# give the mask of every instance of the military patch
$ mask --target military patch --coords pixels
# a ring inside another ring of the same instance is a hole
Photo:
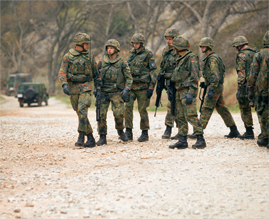
[[[150,66],[153,68],[157,68],[154,60],[152,58],[150,61]]]

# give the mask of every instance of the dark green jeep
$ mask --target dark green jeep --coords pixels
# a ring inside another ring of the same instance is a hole
[[[14,86],[16,75],[17,74],[9,74],[6,80],[5,81],[5,93],[8,97],[9,96],[12,94],[10,93],[14,93]]]
[[[18,93],[18,89],[21,83],[28,82],[32,82],[32,79],[31,74],[27,73],[17,73],[15,78],[14,87],[14,95],[16,99]]]
[[[18,89],[18,93],[17,95],[20,107],[23,107],[23,103],[27,103],[29,107],[31,104],[32,103],[37,103],[39,107],[40,106],[41,106],[43,101],[47,106],[48,104],[48,102],[49,96],[44,84],[43,83],[35,82],[24,82],[26,83],[21,83]]]

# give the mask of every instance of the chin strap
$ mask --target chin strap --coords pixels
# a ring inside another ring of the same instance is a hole
[[[206,53],[209,49],[208,45],[205,50],[205,51],[202,52],[205,53]]]

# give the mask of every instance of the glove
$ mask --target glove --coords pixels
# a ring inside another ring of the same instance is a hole
[[[193,95],[189,93],[187,93],[187,95],[183,98],[186,98],[186,104],[188,105],[192,104],[193,99]]]
[[[268,96],[263,96],[263,99],[262,100],[264,105],[268,107],[269,105],[268,100],[269,102]]]
[[[124,88],[124,90],[120,93],[122,98],[124,102],[128,102],[129,98],[129,89],[128,88]]]
[[[169,87],[167,90],[168,99],[171,103],[173,99],[173,93],[171,89]]]
[[[213,88],[210,87],[208,91],[207,95],[210,100],[213,99],[213,90],[214,92]]]
[[[148,99],[150,99],[153,93],[153,90],[152,89],[148,89],[147,91],[147,95],[146,93]]]
[[[95,95],[96,99],[100,99],[101,97],[101,89],[97,89],[95,93]]]
[[[253,99],[255,99],[254,88],[255,87],[250,87],[248,93],[248,99],[250,102],[250,106],[253,107],[254,105],[255,100]]]
[[[62,88],[63,86],[63,92],[68,95],[70,95],[70,90],[68,85],[67,84],[63,84]]]

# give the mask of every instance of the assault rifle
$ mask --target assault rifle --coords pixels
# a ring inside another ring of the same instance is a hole
[[[170,94],[169,95],[173,98],[169,100],[171,103],[171,114],[173,117],[173,121],[174,119],[174,117],[176,113],[176,92],[175,83],[170,80],[172,79],[168,80],[167,79],[168,92],[170,92]]]
[[[155,104],[156,107],[154,117],[156,117],[157,108],[158,108],[161,103],[161,107],[162,106],[161,102],[160,102],[163,89],[164,89],[165,82],[164,75],[164,71],[163,74],[159,74],[157,80],[158,80],[157,84],[156,91],[157,96]]]
[[[206,87],[205,82],[200,82],[200,87],[199,98],[201,102],[200,108],[199,112],[201,113],[202,108],[205,98],[205,97],[207,90],[207,85]],[[202,98],[200,96],[202,88],[203,89],[204,89],[203,93]]]

